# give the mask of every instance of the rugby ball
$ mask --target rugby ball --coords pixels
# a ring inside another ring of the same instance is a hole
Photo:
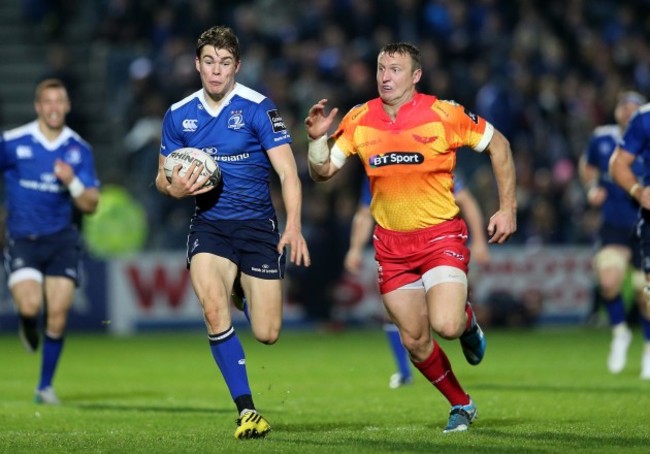
[[[219,166],[215,160],[207,153],[200,149],[188,147],[178,149],[167,155],[164,161],[164,170],[168,181],[171,181],[174,168],[178,165],[182,165],[178,175],[183,176],[194,162],[197,162],[197,166],[203,164],[203,169],[201,173],[201,178],[205,177],[209,177],[204,186],[209,187],[215,186],[219,183],[221,175]]]

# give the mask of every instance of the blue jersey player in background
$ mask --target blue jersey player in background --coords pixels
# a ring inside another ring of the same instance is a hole
[[[586,190],[588,204],[600,210],[601,220],[593,263],[597,281],[597,295],[604,305],[612,331],[612,337],[607,362],[608,370],[614,374],[620,373],[626,365],[628,349],[632,340],[632,333],[628,325],[622,291],[629,267],[640,269],[640,248],[635,232],[639,208],[639,203],[613,181],[609,174],[609,162],[623,133],[631,118],[640,106],[646,102],[644,97],[639,93],[629,91],[620,94],[614,113],[616,124],[603,125],[596,128],[580,161],[580,176]],[[642,315],[642,321],[646,326],[644,330],[646,342],[650,342],[650,326]],[[633,164],[634,173],[640,176],[642,171],[642,162],[638,159]],[[643,276],[634,279],[639,291],[643,288]]]
[[[368,179],[363,177],[358,207],[353,218],[350,236],[350,244],[344,260],[344,266],[347,272],[357,275],[363,265],[364,250],[369,246],[369,241],[374,225],[374,221],[370,212],[371,194]],[[471,239],[471,252],[473,262],[482,265],[488,263],[490,259],[488,245],[483,216],[476,200],[470,191],[466,188],[462,179],[456,176],[454,180],[454,197],[468,226]],[[389,388],[396,389],[413,382],[413,376],[408,352],[402,344],[398,328],[394,323],[388,321],[382,325],[398,370],[389,377]]]
[[[263,95],[236,82],[235,77],[240,67],[240,51],[238,39],[230,28],[217,25],[202,33],[197,42],[195,65],[201,79],[202,89],[171,106],[164,117],[161,148],[156,186],[161,193],[178,199],[195,195],[196,209],[190,223],[188,239],[188,265],[194,290],[202,306],[212,355],[222,374],[239,414],[235,435],[237,439],[264,437],[270,430],[270,425],[256,410],[248,380],[244,351],[232,324],[230,310],[230,295],[240,284],[247,300],[252,330],[257,340],[265,344],[273,344],[278,340],[282,322],[282,293],[281,282],[286,266],[285,247],[289,247],[291,263],[310,265],[309,252],[301,231],[301,187],[287,129],[274,103]],[[217,188],[203,188],[204,179],[199,177],[193,164],[182,178],[176,169],[168,182],[163,169],[164,157],[181,147],[199,148],[209,153],[220,166],[222,179]],[[270,194],[271,169],[276,172],[280,182],[286,214],[286,224],[281,234]]]
[[[640,244],[642,267],[645,274],[645,285],[640,305],[641,319],[645,340],[641,364],[641,379],[650,380],[650,104],[644,104],[639,108],[631,119],[610,160],[609,172],[614,181],[628,194],[639,203],[640,208],[636,226],[635,235]],[[640,173],[634,172],[640,160],[642,164]]]
[[[55,405],[60,402],[52,386],[53,379],[62,351],[68,313],[73,303],[74,289],[78,282],[82,244],[78,229],[73,220],[73,205],[83,213],[94,213],[99,199],[99,183],[95,170],[91,148],[78,134],[66,126],[65,120],[71,106],[65,86],[59,79],[45,79],[37,85],[34,105],[37,117],[35,121],[3,133],[0,143],[0,169],[4,177],[7,213],[4,258],[8,276],[8,285],[20,316],[20,336],[26,349],[31,352],[36,352],[40,341],[39,315],[43,306],[46,317],[40,378],[36,391],[36,402]]]

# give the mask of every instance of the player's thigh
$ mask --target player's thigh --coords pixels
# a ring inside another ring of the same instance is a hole
[[[190,276],[194,291],[203,309],[204,315],[213,323],[219,319],[219,325],[225,329],[229,327],[230,319],[230,310],[229,305],[232,286],[237,273],[237,267],[233,262],[226,258],[207,253],[200,253],[192,256],[190,264]]]
[[[424,288],[409,288],[406,286],[382,295],[382,299],[389,316],[399,329],[405,346],[410,350],[413,343],[428,343],[430,339],[430,328],[425,297]]]
[[[597,275],[598,281],[602,291],[618,293],[623,283],[632,255],[632,253],[629,247],[621,245],[610,244],[600,249],[593,258],[593,265]]]
[[[282,281],[278,279],[264,279],[242,273],[241,281],[244,291],[247,296],[249,312],[253,333],[259,341],[266,343],[274,343],[279,336],[282,324],[283,301],[282,292]]]
[[[466,320],[465,311],[465,307],[467,299],[467,284],[460,282],[441,282],[429,288],[426,296],[430,323],[433,330],[441,336],[448,339],[452,339],[461,335],[464,330]]]
[[[28,278],[30,279],[27,279],[11,282],[10,289],[13,299],[21,314],[29,316],[35,316],[39,311],[42,304],[42,296],[43,292],[42,288],[42,284],[40,280]],[[36,273],[38,271],[32,270]]]

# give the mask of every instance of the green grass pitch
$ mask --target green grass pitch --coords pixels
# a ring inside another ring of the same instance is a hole
[[[642,337],[636,327],[627,367],[619,376],[608,374],[605,363],[610,337],[608,329],[576,328],[517,331],[486,330],[489,347],[483,364],[473,367],[465,362],[457,342],[441,341],[459,378],[478,405],[479,417],[467,433],[442,434],[449,408],[447,401],[419,374],[412,386],[390,391],[386,383],[394,368],[381,328],[333,333],[286,330],[278,344],[269,347],[254,342],[246,326],[238,329],[246,350],[249,374],[257,407],[274,428],[265,440],[236,441],[233,436],[236,411],[212,358],[204,332],[159,333],[123,338],[75,333],[69,334],[55,384],[63,405],[56,407],[38,406],[32,400],[41,355],[26,354],[13,332],[0,335],[0,452],[15,453],[253,453],[425,453],[441,452],[495,453],[650,452],[650,381],[639,380]]]

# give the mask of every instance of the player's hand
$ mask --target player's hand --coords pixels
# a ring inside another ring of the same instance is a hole
[[[338,112],[338,108],[333,108],[328,115],[325,115],[325,106],[328,100],[326,99],[321,99],[320,101],[311,107],[304,121],[308,135],[312,139],[316,139],[321,137],[327,133],[335,117]]]
[[[306,241],[305,240],[299,229],[291,227],[287,227],[280,238],[277,249],[280,254],[282,254],[285,247],[289,246],[289,258],[290,262],[295,264],[298,266],[303,265],[307,267],[311,265],[310,257]]]
[[[344,260],[344,267],[346,271],[353,275],[358,275],[362,267],[363,259],[363,251],[357,248],[350,248],[347,253]]]
[[[587,193],[587,201],[589,205],[596,208],[601,206],[604,202],[607,196],[607,192],[606,189],[600,186],[591,187]]]
[[[199,164],[195,160],[182,177],[179,173],[182,167],[180,164],[175,167],[172,173],[171,181],[168,187],[168,191],[171,196],[178,199],[189,196],[195,196],[209,191],[213,189],[213,186],[204,187],[210,176],[201,177],[201,173],[203,169],[203,164]]]
[[[501,244],[508,240],[513,235],[516,230],[516,214],[515,210],[504,210],[500,209],[490,218],[488,226],[488,234],[489,238],[488,243],[496,243]]]
[[[60,159],[56,159],[54,165],[53,172],[56,177],[66,186],[70,184],[74,178],[75,174],[73,168],[69,164],[64,161]]]

